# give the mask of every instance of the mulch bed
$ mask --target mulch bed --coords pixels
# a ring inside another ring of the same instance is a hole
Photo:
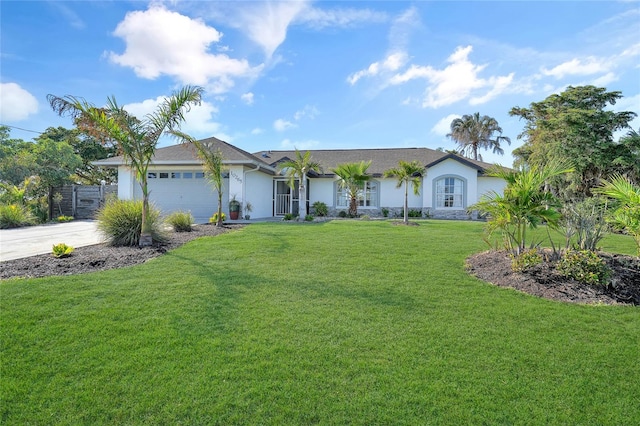
[[[488,251],[471,256],[467,260],[467,269],[470,274],[498,286],[511,288],[544,298],[566,302],[589,304],[611,304],[640,305],[640,258],[614,254],[600,253],[612,270],[611,284],[605,287],[587,285],[562,276],[556,271],[553,262],[544,262],[522,273],[511,270],[511,259],[506,251]],[[14,278],[18,277],[29,278],[78,274],[124,267],[143,263],[152,258],[157,257],[194,239],[204,236],[214,236],[242,227],[242,225],[226,225],[221,228],[206,224],[193,227],[193,232],[169,233],[167,242],[143,248],[135,247],[114,247],[102,244],[77,248],[70,257],[61,259],[54,258],[50,253],[21,259],[0,262],[0,279]]]
[[[104,244],[100,244],[76,248],[70,257],[64,258],[56,258],[49,254],[38,255],[26,258],[0,262],[0,279],[4,279],[17,277],[30,278],[61,275],[71,275],[125,267],[143,263],[152,258],[159,256],[192,240],[204,236],[215,236],[242,227],[242,225],[226,225],[221,228],[207,224],[194,226],[192,232],[167,232],[168,240],[163,244],[156,243],[152,246],[143,248],[137,247],[115,247]]]
[[[611,270],[611,283],[607,286],[595,286],[584,284],[561,275],[556,271],[554,263],[549,261],[544,262],[529,269],[522,273],[513,271],[511,267],[511,259],[508,253],[503,251],[488,251],[471,256],[467,260],[467,269],[469,273],[483,280],[498,286],[511,288],[540,297],[565,302],[588,304],[607,304],[640,305],[640,258],[615,254],[599,253]]]

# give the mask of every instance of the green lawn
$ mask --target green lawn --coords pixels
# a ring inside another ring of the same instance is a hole
[[[259,223],[219,237],[200,239],[141,266],[73,277],[5,281],[0,284],[1,391],[0,424],[219,424],[223,425],[390,424],[596,424],[627,425],[640,423],[640,373],[638,361],[640,344],[640,309],[633,307],[581,306],[548,301],[484,283],[464,273],[464,257],[487,248],[481,238],[481,223],[429,220],[416,227],[395,226],[381,221],[339,221],[317,224]],[[610,236],[603,246],[632,255],[634,248],[630,237]]]

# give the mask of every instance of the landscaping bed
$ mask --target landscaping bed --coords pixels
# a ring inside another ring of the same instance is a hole
[[[604,253],[599,254],[606,262],[611,271],[611,284],[604,286],[587,285],[563,276],[555,269],[555,265],[551,262],[546,261],[523,272],[516,272],[511,269],[511,258],[506,251],[486,251],[472,256],[467,259],[467,269],[472,275],[498,286],[511,288],[544,298],[566,302],[593,304],[623,304],[640,305],[640,259],[632,256]]]
[[[167,233],[168,240],[163,243],[156,243],[149,247],[115,247],[104,244],[100,244],[76,248],[69,258],[56,258],[49,254],[45,254],[19,259],[0,262],[0,279],[19,277],[32,278],[56,275],[72,275],[96,271],[125,267],[143,263],[168,251],[178,247],[194,239],[204,236],[215,236],[243,226],[241,225],[226,225],[221,228],[207,224],[194,226],[192,232],[175,232],[171,231]]]

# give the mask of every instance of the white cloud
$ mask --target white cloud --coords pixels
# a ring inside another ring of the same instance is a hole
[[[275,130],[280,132],[284,131],[288,129],[297,127],[297,125],[289,121],[282,119],[278,119],[274,121],[273,126]]]
[[[264,131],[263,129],[259,128],[253,128],[251,132],[252,135],[258,135],[263,133]]]
[[[512,85],[514,74],[513,72],[507,76],[503,76],[493,77],[487,80],[488,86],[492,88],[488,92],[481,96],[475,96],[470,99],[469,102],[470,105],[476,105],[483,104],[493,99],[499,95],[507,91]]]
[[[589,75],[608,71],[610,67],[610,62],[590,56],[583,60],[575,58],[571,60],[558,65],[551,69],[542,68],[542,73],[547,76],[552,76],[558,79],[568,75]]]
[[[301,119],[306,118],[313,120],[319,113],[319,111],[315,106],[307,105],[304,108],[294,113],[294,119],[297,121]]]
[[[254,95],[251,91],[247,93],[241,95],[241,99],[248,105],[253,105],[254,101]]]
[[[67,21],[70,26],[76,29],[85,29],[86,25],[76,12],[71,9],[68,5],[62,2],[53,1],[46,3],[49,5],[57,9],[60,13]]]
[[[356,72],[347,77],[347,81],[352,85],[356,84],[358,80],[364,77],[371,77],[376,76],[385,72],[394,72],[396,71],[406,64],[408,58],[406,52],[392,52],[382,61],[373,63],[367,68]]]
[[[514,77],[513,73],[507,76],[493,76],[486,79],[480,77],[480,73],[485,69],[487,65],[475,65],[467,58],[472,50],[472,46],[457,48],[448,58],[449,65],[442,69],[437,69],[431,66],[413,65],[403,73],[396,74],[390,78],[389,83],[395,85],[403,84],[415,79],[426,79],[428,83],[422,103],[422,107],[436,108],[452,104],[467,98],[482,89],[488,89],[486,93],[476,95],[472,97],[469,102],[474,105],[486,102],[509,89]]]
[[[288,139],[284,139],[280,144],[280,149],[287,150],[297,149],[300,150],[307,150],[312,149],[318,146],[319,142],[314,140],[298,141],[294,142]]]
[[[446,136],[451,130],[451,124],[454,119],[462,117],[457,114],[450,114],[437,122],[431,130],[432,133],[442,136]]]
[[[611,83],[618,80],[618,76],[614,73],[610,72],[597,78],[593,80],[590,84],[599,87],[605,87],[609,85]]]
[[[246,3],[239,3],[235,16],[228,20],[228,24],[245,31],[250,39],[257,44],[262,47],[267,58],[270,58],[278,47],[283,43],[286,38],[288,27],[294,20],[307,6],[306,1],[264,1],[266,2]]]
[[[193,19],[175,12],[168,11],[163,6],[151,6],[148,10],[129,12],[116,28],[114,34],[124,39],[126,46],[124,53],[120,55],[113,52],[108,53],[108,58],[116,64],[133,68],[137,76],[148,79],[154,79],[162,75],[172,76],[184,84],[193,84],[206,86],[215,93],[222,93],[230,89],[234,84],[233,79],[239,77],[252,77],[259,73],[262,66],[252,68],[246,60],[233,59],[225,54],[213,54],[208,52],[209,45],[220,41],[222,34],[199,19]]]
[[[380,23],[388,20],[387,14],[382,12],[374,11],[367,9],[341,8],[330,9],[308,8],[301,10],[301,14],[297,17],[296,22],[308,24],[311,28],[321,29],[327,27],[348,27],[363,23]]]
[[[185,120],[181,127],[182,131],[194,137],[206,137],[219,134],[221,127],[220,123],[214,122],[213,119],[218,112],[218,108],[208,102],[203,101],[200,105],[193,106],[185,115]],[[138,103],[132,103],[124,105],[125,110],[136,117],[142,119],[148,114],[156,111],[159,104],[166,98],[162,96],[155,99],[148,99]]]
[[[8,122],[26,120],[29,116],[38,112],[38,101],[33,95],[16,83],[0,83],[0,120]]]
[[[367,9],[343,8],[328,9],[311,6],[311,0],[286,1],[270,0],[256,2],[213,2],[205,9],[198,3],[198,12],[199,16],[206,14],[208,18],[218,21],[242,31],[247,37],[263,50],[266,58],[270,60],[280,45],[286,40],[288,29],[294,25],[302,25],[316,30],[328,27],[351,27],[358,24],[383,22],[387,20],[387,14]]]

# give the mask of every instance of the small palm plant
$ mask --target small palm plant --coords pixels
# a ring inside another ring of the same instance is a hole
[[[483,196],[479,202],[469,207],[469,210],[475,210],[488,215],[487,230],[489,235],[496,231],[500,231],[504,238],[506,247],[516,255],[523,253],[526,249],[527,229],[534,229],[544,221],[552,228],[557,228],[562,215],[558,210],[560,202],[554,195],[544,189],[545,184],[552,178],[573,171],[560,163],[556,163],[545,167],[532,167],[528,169],[518,171],[497,167],[488,171],[487,175],[504,179],[508,183],[502,195],[494,191]]]
[[[608,215],[607,221],[617,228],[623,230],[633,237],[636,244],[638,257],[640,257],[640,187],[634,184],[628,179],[621,175],[615,175],[609,180],[603,180],[602,186],[595,189],[595,192],[600,193],[615,200],[617,204],[615,208]]]
[[[345,191],[349,201],[349,206],[348,213],[350,217],[357,217],[358,197],[362,190],[363,185],[371,178],[367,173],[367,170],[371,163],[371,161],[360,161],[362,162],[347,163],[341,164],[332,170],[338,178],[338,185]]]
[[[396,187],[399,188],[404,185],[405,190],[404,193],[404,215],[403,222],[407,225],[409,216],[408,207],[408,188],[410,184],[412,185],[414,194],[418,196],[421,184],[421,180],[425,171],[425,167],[418,161],[408,162],[401,160],[399,163],[398,167],[387,170],[384,174],[385,177],[396,177],[398,181]]]
[[[308,173],[311,172],[322,173],[322,167],[319,163],[312,160],[310,151],[308,151],[302,154],[296,148],[295,153],[295,159],[290,159],[282,162],[278,165],[278,169],[288,177],[288,184],[291,189],[294,189],[295,181],[298,180],[299,198],[299,217],[304,217],[307,215],[306,200],[306,181]]]

